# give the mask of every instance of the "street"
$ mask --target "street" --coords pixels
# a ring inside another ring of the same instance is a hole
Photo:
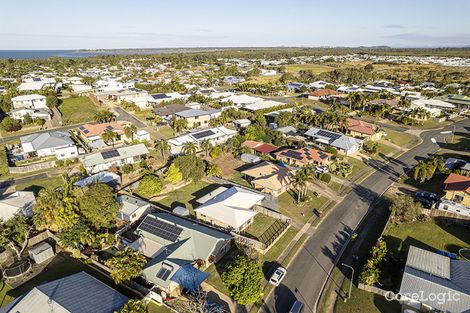
[[[373,208],[373,202],[381,196],[397,178],[403,174],[422,158],[425,158],[439,150],[439,146],[431,141],[432,137],[440,144],[445,144],[444,135],[439,132],[453,129],[452,125],[443,129],[424,132],[421,136],[423,142],[419,145],[408,151],[396,159],[391,159],[389,163],[380,167],[360,184],[355,186],[352,190],[321,223],[312,237],[307,240],[304,246],[290,264],[287,270],[288,274],[281,285],[274,290],[266,300],[261,312],[280,313],[287,313],[296,298],[304,303],[304,312],[316,312],[316,306],[330,272],[341,255],[343,247],[368,211]],[[466,119],[455,124],[457,131],[470,131],[470,119]]]

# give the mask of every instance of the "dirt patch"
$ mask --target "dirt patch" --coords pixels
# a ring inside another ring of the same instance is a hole
[[[224,154],[219,157],[215,159],[211,159],[208,161],[216,164],[221,168],[222,172],[222,177],[229,180],[234,178],[234,174],[238,171],[236,169],[246,164],[240,160],[236,159],[232,154]]]

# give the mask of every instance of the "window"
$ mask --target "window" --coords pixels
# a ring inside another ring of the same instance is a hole
[[[464,197],[460,195],[455,195],[454,197],[454,201],[460,203],[464,200]]]
[[[133,218],[137,217],[136,216],[136,213],[135,213],[130,216]]]
[[[162,265],[161,269],[157,272],[156,277],[164,281],[166,281],[173,270],[173,268],[172,266],[165,263],[162,263]]]

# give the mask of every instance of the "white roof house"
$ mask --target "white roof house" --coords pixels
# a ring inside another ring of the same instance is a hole
[[[6,221],[13,217],[17,214],[22,214],[28,217],[32,217],[32,208],[35,202],[35,197],[33,192],[25,191],[18,191],[16,192],[0,196],[0,217],[1,221]]]
[[[239,231],[243,229],[251,223],[253,218],[257,213],[252,210],[253,206],[260,203],[266,196],[234,186],[216,195],[195,210],[197,218],[221,227],[233,229]]]
[[[221,102],[231,102],[235,105],[237,106],[241,106],[251,104],[260,101],[261,101],[265,100],[259,97],[254,97],[243,94],[236,94],[222,99]]]
[[[46,99],[46,97],[42,95],[36,94],[31,94],[27,95],[17,96],[11,99],[12,103],[14,109],[25,108],[33,108],[38,109],[43,108],[47,108]]]
[[[23,152],[32,156],[35,155],[42,157],[56,155],[58,159],[63,159],[77,157],[78,155],[78,149],[68,132],[64,131],[54,131],[50,132],[36,133],[20,137],[20,140]]]
[[[312,127],[306,132],[305,132],[304,136],[312,139],[313,141],[322,145],[330,146],[337,149],[341,152],[347,155],[354,153],[360,150],[360,148],[363,142],[362,140],[351,137],[338,133],[314,127]]]
[[[237,134],[237,132],[222,126],[209,129],[200,130],[188,133],[184,135],[167,140],[170,146],[170,150],[171,154],[178,154],[182,152],[185,143],[189,142],[193,142],[198,145],[205,140],[209,140],[213,146],[219,145],[224,143]]]
[[[457,107],[453,104],[443,101],[435,99],[419,99],[417,100],[413,100],[412,102],[412,106],[419,107],[431,108],[444,109],[453,109]]]
[[[143,215],[149,212],[151,208],[151,204],[149,202],[142,200],[138,198],[127,195],[121,195],[116,198],[116,203],[120,204],[121,208],[118,213],[118,218],[131,223],[139,219]]]

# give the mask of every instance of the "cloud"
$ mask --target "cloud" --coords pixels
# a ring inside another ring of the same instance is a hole
[[[390,24],[382,26],[385,28],[396,29],[403,29],[407,28],[406,26],[399,24]]]

